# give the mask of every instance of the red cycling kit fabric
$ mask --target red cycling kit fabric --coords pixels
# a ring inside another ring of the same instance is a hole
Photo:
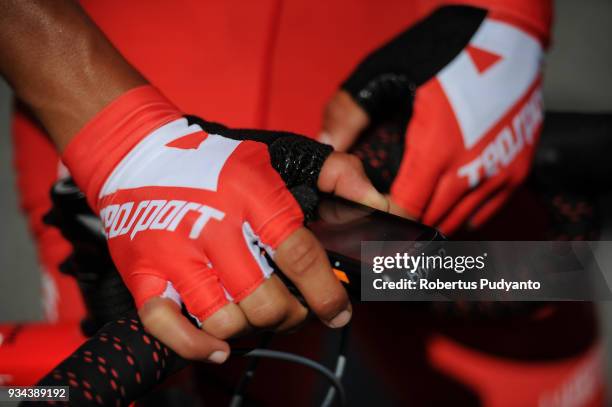
[[[269,0],[239,3],[186,0],[179,2],[135,2],[83,0],[82,6],[125,57],[182,111],[223,122],[231,126],[282,129],[314,136],[320,127],[321,114],[326,101],[361,58],[439,6],[447,4],[466,4],[489,9],[487,29],[497,33],[500,24],[540,54],[547,44],[552,11],[550,1],[514,0],[417,1],[407,8],[405,0],[390,0],[386,2],[355,2],[351,0],[320,2]],[[37,240],[40,261],[56,283],[57,297],[47,296],[48,314],[60,321],[78,321],[83,313],[74,283],[56,269],[70,249],[56,231],[43,225],[41,217],[50,207],[48,192],[61,170],[59,159],[49,141],[24,111],[18,109],[12,123],[21,202]],[[465,89],[452,89],[453,75],[463,75],[465,68],[458,63],[456,69],[448,69],[448,79],[440,75],[420,90],[415,105],[417,120],[411,122],[412,131],[431,132],[427,125],[433,122],[454,133],[466,144],[482,144],[483,148],[473,153],[474,163],[463,170],[467,180],[485,176],[506,159],[493,152],[481,159],[488,145],[504,144],[505,130],[529,106],[539,103],[539,75],[533,72],[521,82],[520,93],[503,102],[484,132],[480,123],[462,119],[462,109],[473,110],[483,106],[464,105],[460,96]],[[478,366],[493,366],[470,352],[471,347],[437,339],[431,343],[430,363],[487,400],[487,405],[509,405],[489,402],[496,391],[485,392],[480,388],[493,378],[477,374]],[[545,362],[554,374],[546,377],[534,375],[528,383],[521,382],[533,397],[521,405],[536,405],[540,394],[573,382],[580,374],[579,369],[554,370],[554,366],[567,366],[567,360]],[[477,68],[486,73],[492,63],[505,64],[491,55],[505,56],[506,48],[497,49],[484,38],[464,54]],[[35,369],[19,369],[16,363],[0,362],[0,377],[10,384],[31,384],[36,380]],[[0,345],[0,354],[10,355],[31,353],[30,346],[16,341],[10,346]],[[590,350],[575,355],[576,360],[592,361],[594,352]],[[522,367],[536,367],[538,362],[517,361]],[[494,381],[504,381],[504,370],[499,368]],[[413,193],[432,194],[421,184]],[[472,364],[475,371],[465,372],[459,366]],[[427,111],[431,103],[442,119]],[[117,203],[127,203],[130,197],[117,198]],[[589,405],[593,398],[588,396],[581,405]],[[602,394],[600,385],[591,394]],[[482,90],[483,85],[475,80],[476,87]],[[474,385],[475,376],[482,386]]]

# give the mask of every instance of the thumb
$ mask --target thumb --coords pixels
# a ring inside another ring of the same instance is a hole
[[[389,204],[389,208],[388,212],[392,214],[412,220],[417,220],[417,215],[411,213],[396,203],[390,195],[386,195],[386,199],[387,199]]]
[[[366,175],[361,162],[356,156],[350,154],[334,152],[328,157],[323,166],[320,173],[317,184],[318,188],[323,192],[331,193],[349,200],[384,211],[389,211],[389,203],[386,197],[377,191]]]
[[[181,313],[179,306],[173,300],[159,297],[154,297],[145,302],[139,310],[139,315],[146,330],[182,357],[189,360],[204,360],[218,364],[223,363],[229,355],[229,345],[225,342],[216,338],[197,328],[188,321]]]
[[[340,89],[331,99],[325,107],[323,121],[323,127],[318,140],[323,143],[331,145],[335,150],[343,152],[348,150],[354,143],[358,136],[369,124],[369,118],[367,114],[351,97],[346,91]]]

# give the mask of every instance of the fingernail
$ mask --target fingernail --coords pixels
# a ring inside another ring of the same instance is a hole
[[[330,136],[327,132],[322,132],[319,136],[318,141],[324,144],[332,145],[332,140]]]
[[[226,361],[228,357],[228,353],[224,351],[215,351],[209,355],[208,360],[213,363],[220,364],[221,364]]]
[[[349,322],[351,318],[351,314],[348,310],[344,310],[337,315],[331,320],[329,321],[329,325],[333,328],[339,328],[345,325]]]

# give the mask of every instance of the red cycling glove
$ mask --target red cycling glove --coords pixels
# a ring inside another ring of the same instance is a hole
[[[160,296],[184,302],[190,313],[202,321],[229,301],[239,301],[250,293],[273,272],[265,256],[274,257],[274,249],[289,235],[303,225],[303,213],[281,177],[271,164],[270,154],[265,143],[226,137],[221,133],[229,130],[217,125],[210,125],[214,132],[204,130],[201,125],[193,124],[171,103],[150,85],[128,91],[104,109],[77,134],[66,149],[63,158],[77,184],[85,193],[91,207],[100,215],[112,258],[139,307],[151,297]]]
[[[338,99],[331,102],[326,113],[326,139],[343,150],[356,141],[352,151],[362,157],[367,171],[379,189],[389,191],[393,202],[409,215],[451,234],[465,223],[478,226],[496,212],[528,174],[541,128],[543,113],[541,90],[541,62],[544,42],[519,23],[481,8],[462,6],[448,6],[439,9],[367,56],[341,86],[356,106],[366,113],[367,119],[358,119],[362,115],[342,113],[352,104]],[[407,124],[405,139],[393,137],[393,133],[384,128],[377,136],[356,140],[355,127],[346,117],[352,117],[363,126],[369,123],[376,127],[383,123],[395,123],[395,129]]]

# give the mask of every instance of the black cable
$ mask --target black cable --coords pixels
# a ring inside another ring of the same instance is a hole
[[[336,362],[334,372],[335,375],[339,381],[341,380],[345,369],[346,365],[348,346],[348,341],[350,330],[350,323],[343,327],[340,333],[340,339]],[[330,386],[324,399],[322,403],[321,402],[321,407],[328,407],[332,406],[336,395],[336,389],[334,386]]]
[[[257,357],[253,357],[247,367],[244,371],[237,385],[234,390],[229,406],[232,407],[241,407],[245,393],[248,385],[254,376],[259,360]],[[262,349],[267,348],[272,338],[273,333],[264,333],[262,338],[257,348]]]
[[[335,389],[341,406],[346,406],[347,404],[346,396],[344,388],[342,384],[332,371],[320,363],[302,356],[286,352],[266,349],[257,349],[236,349],[232,351],[232,355],[238,355],[246,357],[267,358],[281,360],[301,365],[307,367],[316,371],[325,377]]]

